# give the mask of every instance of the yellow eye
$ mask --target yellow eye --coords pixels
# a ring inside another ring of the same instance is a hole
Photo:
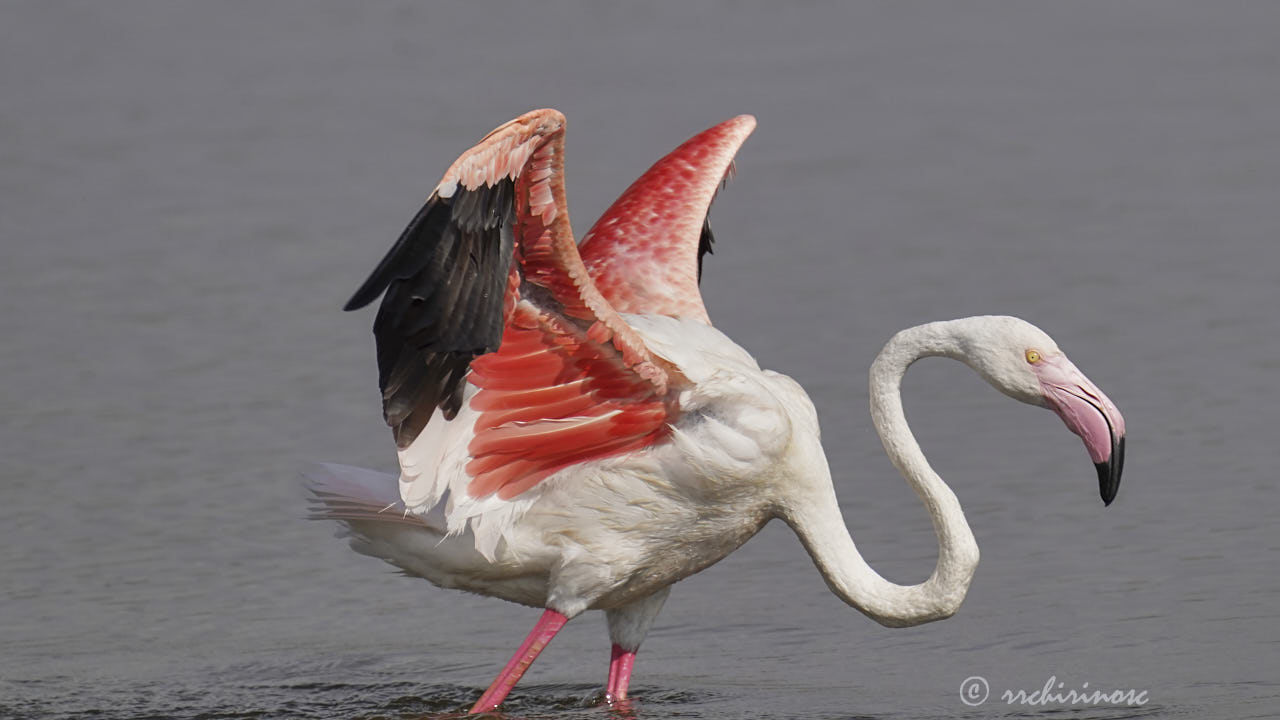
[[[1028,363],[1035,364],[1041,360],[1041,356],[1039,352],[1033,349],[1028,349],[1025,353],[1025,357]]]

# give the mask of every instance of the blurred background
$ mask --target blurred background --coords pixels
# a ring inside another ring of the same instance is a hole
[[[330,461],[394,471],[393,442],[381,420],[369,312],[339,311],[457,155],[498,124],[534,107],[556,107],[568,115],[567,181],[579,234],[648,165],[694,133],[740,112],[760,119],[711,215],[718,241],[702,287],[714,323],[770,367],[794,376],[814,396],[847,522],[864,555],[891,580],[918,583],[932,570],[937,548],[926,513],[885,457],[867,416],[866,370],[881,345],[900,327],[983,312],[1020,315],[1047,330],[1127,416],[1129,462],[1116,504],[1103,510],[1087,453],[1052,415],[1007,401],[959,363],[922,361],[905,381],[907,415],[933,465],[960,495],[984,556],[965,606],[952,620],[907,630],[885,630],[832,597],[791,531],[775,522],[728,560],[678,585],[637,661],[634,710],[640,717],[971,717],[1070,710],[1072,717],[1270,717],[1280,699],[1274,668],[1280,645],[1276,459],[1280,356],[1280,4],[1179,2],[969,3],[353,3],[299,2],[7,2],[0,6],[0,706],[1,717],[417,717],[466,709],[530,628],[538,611],[434,588],[351,552],[327,524],[306,521],[299,474],[308,461]],[[527,676],[505,709],[519,716],[600,717],[609,641],[595,612],[571,623]],[[1002,690],[1039,690],[1052,677],[1068,688],[1147,690],[1142,708],[1007,705]],[[959,685],[982,675],[993,693],[980,708],[961,702]]]

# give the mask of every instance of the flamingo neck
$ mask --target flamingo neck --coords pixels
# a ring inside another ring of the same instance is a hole
[[[978,547],[955,495],[932,469],[907,424],[901,400],[901,381],[908,367],[921,357],[942,356],[966,360],[962,335],[966,327],[953,321],[929,324],[901,331],[885,346],[870,370],[870,404],[874,424],[890,459],[927,507],[939,542],[939,557],[932,575],[922,584],[904,586],[888,581],[869,566],[856,547],[842,518],[825,461],[809,494],[783,514],[799,536],[830,587],[841,599],[883,625],[894,627],[911,626],[948,617],[956,612],[966,593],[978,561]]]

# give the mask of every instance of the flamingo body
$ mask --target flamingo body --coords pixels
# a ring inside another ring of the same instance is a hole
[[[453,494],[444,486],[434,505],[416,504],[418,481],[396,483],[396,477],[333,467],[313,487],[329,496],[348,498],[342,509],[332,505],[329,515],[347,521],[358,549],[443,587],[461,589],[535,607],[553,607],[571,617],[585,610],[622,608],[720,560],[755,534],[774,513],[767,483],[802,471],[791,439],[809,440],[811,462],[821,462],[816,413],[800,387],[786,376],[762,370],[746,352],[712,327],[691,319],[626,315],[648,344],[680,368],[693,385],[678,396],[682,412],[664,441],[642,450],[579,463],[540,482],[535,498],[520,498],[513,503],[490,498],[458,500],[451,513],[446,509]],[[442,432],[421,438],[432,449],[467,447],[465,428],[480,414],[465,404],[452,422],[428,424]],[[448,476],[465,477],[466,453],[439,452],[437,482]],[[469,502],[479,511],[486,501],[497,508],[465,516]]]
[[[954,494],[931,469],[906,425],[897,388],[908,366],[925,356],[963,360],[1010,397],[1053,409],[1084,441],[1097,467],[1102,497],[1109,505],[1118,486],[1126,431],[1118,410],[1039,329],[1013,317],[978,317],[924,325],[898,333],[872,365],[872,416],[889,456],[929,509],[940,543],[939,564],[926,582],[906,587],[886,581],[863,561],[840,516],[812,402],[791,378],[761,368],[749,354],[711,325],[697,288],[702,258],[712,242],[706,212],[755,120],[741,115],[697,135],[654,165],[596,222],[579,250],[570,228],[563,183],[564,116],[554,110],[536,110],[502,125],[455,161],[409,226],[346,307],[352,310],[383,296],[374,325],[385,420],[394,432],[401,470],[398,477],[335,465],[323,466],[310,481],[320,516],[346,523],[353,548],[436,584],[546,609],[534,629],[471,711],[495,709],[560,627],[585,610],[605,610],[612,644],[606,692],[611,701],[625,699],[636,652],[674,583],[722,559],[776,517],[793,527],[834,593],[884,626],[913,625],[950,616],[961,603],[978,560],[977,547]]]

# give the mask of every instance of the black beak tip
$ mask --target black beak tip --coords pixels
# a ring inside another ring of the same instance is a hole
[[[1107,461],[1094,464],[1097,471],[1101,498],[1105,506],[1109,506],[1114,499],[1118,489],[1118,480],[1113,481],[1113,465],[1112,461]]]
[[[1100,496],[1105,506],[1109,506],[1117,495],[1124,463],[1125,445],[1125,438],[1121,437],[1113,446],[1112,456],[1106,461],[1095,464],[1099,481]]]

